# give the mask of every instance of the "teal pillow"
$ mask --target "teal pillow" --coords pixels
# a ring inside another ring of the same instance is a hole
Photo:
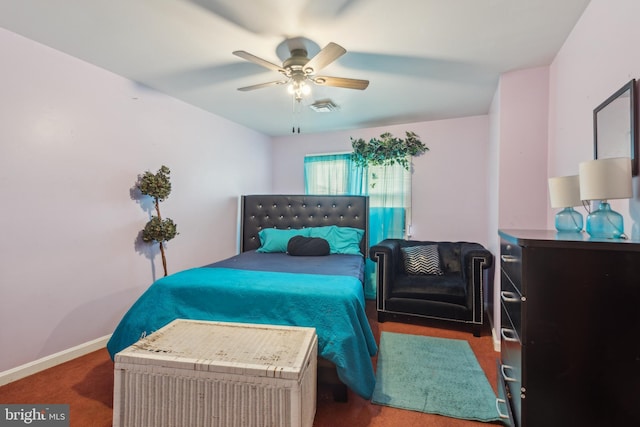
[[[309,232],[310,232],[309,237],[321,238],[326,240],[331,244],[331,237],[332,231],[336,226],[323,226],[321,227],[312,227],[308,228]]]
[[[331,254],[345,254],[362,255],[360,248],[360,244],[365,230],[350,227],[328,226],[322,227],[309,227],[310,233],[309,237],[313,237],[322,238],[328,241]]]
[[[282,229],[268,228],[261,230],[258,234],[262,245],[255,251],[263,253],[280,252],[286,252],[288,243],[292,237],[297,236],[309,237],[309,228],[301,229]]]
[[[364,234],[364,230],[350,227],[340,227],[336,226],[333,232],[333,239],[330,243],[335,251],[335,253],[342,254],[362,255],[360,247],[360,243]]]

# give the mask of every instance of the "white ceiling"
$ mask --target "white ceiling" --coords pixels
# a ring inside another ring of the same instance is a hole
[[[63,0],[0,0],[0,26],[133,80],[143,87],[150,87],[243,125],[273,136],[290,134],[293,122],[293,101],[282,85],[241,93],[236,88],[280,79],[279,74],[234,56],[233,51],[244,50],[279,65],[285,58],[287,39],[304,37],[311,57],[331,41],[343,46],[348,52],[321,71],[323,75],[370,80],[370,86],[364,91],[315,86],[299,117],[301,132],[307,133],[368,127],[487,114],[499,77],[502,72],[550,64],[590,0]],[[341,108],[336,112],[318,113],[309,109],[307,104],[320,99],[331,99]]]

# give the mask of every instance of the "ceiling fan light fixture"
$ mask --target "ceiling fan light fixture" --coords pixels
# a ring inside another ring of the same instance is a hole
[[[294,96],[296,101],[301,101],[304,96],[308,96],[311,92],[311,87],[305,81],[293,80],[288,84],[287,89],[288,93]]]

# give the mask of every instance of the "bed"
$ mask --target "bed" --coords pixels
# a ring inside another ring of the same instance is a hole
[[[177,318],[315,327],[318,335],[318,381],[332,385],[335,400],[346,400],[346,386],[364,398],[370,398],[375,384],[375,376],[371,359],[377,352],[377,346],[366,315],[363,285],[364,267],[368,246],[368,198],[363,196],[253,195],[241,196],[240,213],[240,254],[202,267],[185,270],[157,280],[132,306],[123,317],[107,344],[111,356]],[[303,243],[327,243],[332,254],[320,256],[295,256],[285,252],[287,244],[294,236],[302,236]]]

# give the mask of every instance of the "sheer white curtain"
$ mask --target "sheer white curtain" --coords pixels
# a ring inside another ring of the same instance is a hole
[[[305,156],[305,194],[368,195],[370,207],[369,218],[369,243],[373,245],[387,238],[404,238],[409,227],[411,218],[411,174],[400,165],[359,167],[352,162],[350,153],[342,154],[320,155]],[[366,261],[365,294],[367,298],[375,298],[376,293],[375,278],[375,264],[370,260]]]
[[[409,230],[411,219],[411,173],[398,164],[389,166],[369,166],[366,175],[366,181],[367,193],[370,198],[370,220],[371,224],[370,237],[372,243],[374,244],[386,238],[404,238]]]
[[[357,168],[351,160],[350,153],[339,153],[337,154],[315,155],[305,156],[304,163],[304,169],[305,190],[306,194],[315,194],[320,195],[325,194],[346,195],[344,194],[362,195],[363,177],[363,172],[362,168]]]

